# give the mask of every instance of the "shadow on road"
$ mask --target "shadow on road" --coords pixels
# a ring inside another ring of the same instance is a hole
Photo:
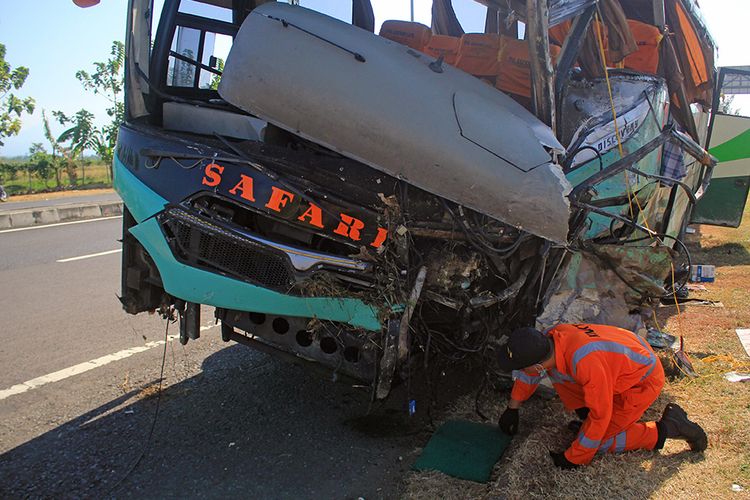
[[[320,498],[397,497],[400,473],[412,462],[417,438],[411,433],[371,436],[350,423],[367,412],[369,395],[367,391],[325,381],[293,365],[286,364],[236,344],[205,359],[202,373],[164,389],[151,447],[135,471],[118,484],[142,452],[153,418],[157,397],[144,398],[141,391],[133,391],[64,424],[0,456],[0,497],[169,497]]]

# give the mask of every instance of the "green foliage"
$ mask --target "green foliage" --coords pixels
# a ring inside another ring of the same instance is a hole
[[[60,143],[69,142],[73,156],[81,157],[86,149],[94,149],[96,144],[95,135],[97,131],[93,123],[94,115],[85,109],[81,109],[74,115],[69,117],[60,111],[53,111],[53,115],[57,118],[58,122],[63,125],[69,124],[71,127],[62,132],[57,140]]]
[[[35,106],[35,101],[32,97],[22,98],[18,97],[10,91],[14,89],[17,90],[22,87],[29,73],[28,68],[20,66],[14,69],[11,66],[5,59],[6,49],[5,45],[0,43],[0,146],[3,146],[3,140],[4,138],[16,135],[20,132],[22,123],[21,120],[22,113],[32,114]]]
[[[28,167],[33,174],[44,181],[46,187],[48,187],[48,183],[55,169],[54,169],[52,157],[46,152],[42,143],[33,143],[29,150],[29,158]]]
[[[45,172],[37,170],[38,165],[32,164],[27,158],[24,160],[0,160],[0,183],[10,195],[24,194],[28,193],[70,188],[73,184],[72,180],[67,177],[65,167],[60,165],[59,176],[60,174],[59,185],[57,177],[52,176],[58,172],[47,172],[48,179],[44,179]],[[105,187],[109,185],[109,178],[108,167],[96,160],[88,158],[78,164],[79,168],[86,163],[86,180],[84,184],[79,177],[75,182],[76,189],[95,187]],[[58,165],[66,161],[64,157],[58,157],[55,161]]]
[[[213,90],[218,90],[218,86],[221,79],[221,75],[214,74],[210,83],[209,88]],[[216,58],[217,63],[215,69],[223,73],[224,67],[224,60],[221,58]]]
[[[18,178],[18,172],[21,168],[21,165],[15,162],[7,161],[0,163],[0,179],[4,182],[13,181]]]
[[[718,111],[721,113],[729,115],[740,115],[739,111],[734,105],[734,101],[735,95],[720,94],[720,98],[719,102]]]
[[[52,149],[51,156],[52,160],[51,164],[55,175],[56,185],[58,189],[61,187],[61,171],[64,170],[67,174],[69,180],[74,186],[77,182],[76,164],[72,157],[72,151],[59,143],[52,133],[45,111],[43,109],[42,113],[44,134]]]
[[[93,130],[90,140],[86,147],[91,149],[107,164],[111,165],[113,159],[119,126],[124,120],[124,103],[121,97],[124,86],[124,68],[125,50],[123,42],[113,41],[110,53],[111,57],[103,62],[93,62],[94,72],[90,73],[84,70],[80,70],[76,73],[76,77],[83,85],[84,89],[92,91],[96,94],[102,95],[112,104],[106,111],[111,120],[109,124]]]
[[[124,83],[124,78],[123,74],[125,53],[124,44],[118,41],[113,41],[110,52],[111,56],[107,61],[93,63],[95,71],[89,74],[86,70],[80,70],[76,73],[76,77],[83,85],[84,89],[92,91],[96,94],[104,96],[112,104],[106,111],[114,122],[121,123],[124,118],[124,104],[120,97],[123,91]]]
[[[109,59],[103,62],[93,62],[93,71],[80,70],[75,75],[86,90],[104,96],[112,104],[105,110],[112,121],[101,127],[96,127],[94,123],[95,115],[83,108],[71,116],[62,111],[52,111],[53,118],[66,128],[58,135],[53,132],[48,115],[42,110],[44,134],[51,148],[50,154],[41,143],[34,143],[29,150],[29,159],[24,163],[0,163],[0,174],[7,180],[15,181],[21,171],[27,179],[11,186],[13,192],[29,192],[40,189],[48,189],[53,175],[57,189],[67,185],[106,184],[111,183],[111,167],[119,126],[124,119],[124,105],[122,97],[124,83],[123,72],[125,52],[123,43],[115,41],[112,45]],[[0,70],[15,75],[11,81],[21,85],[28,72],[24,67],[12,72],[4,66]],[[83,158],[86,150],[95,152],[105,164],[92,165],[91,161]],[[4,63],[4,47],[0,44],[0,63]],[[94,168],[94,176],[86,176],[87,169]],[[78,173],[79,169],[83,172],[80,183]],[[63,181],[63,173],[67,176],[67,181]]]

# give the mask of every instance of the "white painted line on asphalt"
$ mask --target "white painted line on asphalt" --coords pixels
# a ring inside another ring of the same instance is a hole
[[[118,215],[116,216],[111,216],[98,218],[66,222],[35,226],[24,227],[20,228],[0,230],[0,234],[7,233],[23,231],[39,229],[69,225],[78,224],[108,220],[122,218],[122,215]]]
[[[117,249],[113,250],[96,253],[80,256],[62,259],[57,260],[58,263],[63,263],[81,260],[96,257],[122,252],[122,249]]]
[[[58,382],[73,376],[78,375],[113,362],[121,360],[137,354],[165,344],[164,340],[149,342],[143,345],[130,348],[86,362],[45,375],[30,380],[10,387],[4,390],[0,390],[0,401],[14,395],[23,393],[40,387],[53,382]],[[215,327],[216,325],[200,326],[200,331],[208,330]],[[179,337],[178,335],[170,335],[166,338],[171,341]]]

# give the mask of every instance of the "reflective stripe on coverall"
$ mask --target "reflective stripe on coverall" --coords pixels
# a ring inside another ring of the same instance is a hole
[[[646,342],[630,331],[608,325],[561,324],[548,331],[554,342],[556,367],[548,372],[554,387],[567,409],[589,408],[589,413],[578,436],[565,453],[567,459],[574,464],[588,464],[597,453],[655,448],[658,436],[655,422],[637,422],[643,414],[657,398],[664,384],[664,372],[660,361]],[[513,372],[514,384],[510,398],[523,402],[532,395],[542,378],[518,370]]]

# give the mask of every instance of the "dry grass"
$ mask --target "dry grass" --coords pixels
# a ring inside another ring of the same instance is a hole
[[[691,417],[705,428],[709,437],[709,449],[703,454],[691,453],[684,442],[668,441],[661,453],[642,451],[596,458],[590,466],[573,471],[559,471],[551,463],[547,450],[563,450],[574,436],[565,426],[573,415],[565,413],[559,400],[545,401],[536,397],[526,403],[521,411],[521,431],[493,471],[492,480],[486,485],[451,478],[439,473],[410,473],[406,481],[405,498],[634,498],[750,498],[750,383],[730,383],[722,377],[728,371],[750,371],[750,360],[736,337],[735,328],[750,328],[750,205],[746,209],[743,225],[738,229],[701,227],[700,239],[695,238],[691,250],[694,262],[717,265],[716,282],[707,286],[707,292],[694,292],[692,296],[721,301],[725,307],[686,306],[677,316],[675,308],[661,308],[658,315],[659,324],[668,332],[685,337],[685,347],[699,376],[695,379],[680,378],[668,381],[659,399],[646,414],[646,419],[657,419],[666,402],[676,401],[686,409]],[[473,397],[468,396],[444,417],[480,420],[474,413]],[[504,407],[507,395],[487,395],[482,405],[487,415],[498,416]],[[732,492],[732,484],[740,484],[745,491]]]
[[[112,193],[113,189],[107,188],[105,189],[85,189],[61,191],[57,191],[42,193],[15,195],[8,199],[9,201],[16,202],[27,201],[46,200],[80,196],[85,196]]]

